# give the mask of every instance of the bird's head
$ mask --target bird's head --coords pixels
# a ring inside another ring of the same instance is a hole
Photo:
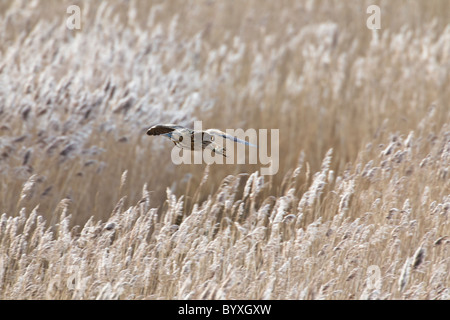
[[[180,132],[175,130],[175,131],[165,134],[173,141],[176,142],[181,142],[185,139],[184,135]]]
[[[207,132],[203,132],[202,136],[202,140],[206,142],[213,142],[215,141],[215,137],[214,135]]]

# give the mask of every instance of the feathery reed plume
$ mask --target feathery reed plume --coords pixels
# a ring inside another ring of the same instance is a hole
[[[35,190],[36,185],[36,181],[37,175],[35,174],[31,175],[28,180],[24,183],[20,196],[20,202],[29,200],[33,197]]]
[[[418,268],[423,262],[425,255],[425,250],[422,244],[416,251],[413,256],[412,259],[412,267],[414,270]]]
[[[407,258],[401,270],[401,272],[398,280],[398,284],[400,292],[403,292],[409,280],[409,278],[411,270],[411,258]]]

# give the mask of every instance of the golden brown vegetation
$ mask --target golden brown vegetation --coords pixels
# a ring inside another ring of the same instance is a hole
[[[382,9],[382,29],[375,33],[366,28],[368,1],[250,1],[74,1],[0,1],[0,213],[0,299],[449,299],[450,295],[450,172],[450,3],[446,1],[376,1]],[[173,165],[170,160],[171,142],[145,136],[145,129],[158,122],[176,122],[190,127],[195,119],[202,120],[205,127],[280,129],[280,170],[276,176],[259,176],[257,165]],[[82,30],[66,29],[66,7],[71,4],[81,6]]]

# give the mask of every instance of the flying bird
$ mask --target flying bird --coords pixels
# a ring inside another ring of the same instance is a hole
[[[208,149],[215,153],[221,154],[226,158],[226,148],[216,143],[216,137],[219,137],[231,140],[235,142],[244,144],[248,146],[257,147],[255,145],[227,134],[217,129],[209,129],[201,131],[197,130],[193,130],[176,124],[158,124],[151,127],[147,130],[147,135],[154,136],[162,135],[168,138],[179,148],[191,150],[199,150]]]

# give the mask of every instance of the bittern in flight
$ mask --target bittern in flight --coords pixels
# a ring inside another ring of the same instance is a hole
[[[226,148],[220,146],[215,141],[217,136],[219,137],[227,139],[250,146],[256,147],[256,146],[248,142],[227,134],[217,129],[209,129],[200,131],[198,130],[194,130],[181,126],[173,124],[159,124],[153,126],[147,130],[147,135],[156,136],[161,135],[168,138],[179,148],[191,150],[198,150],[209,149],[216,153],[221,154],[226,158]]]

